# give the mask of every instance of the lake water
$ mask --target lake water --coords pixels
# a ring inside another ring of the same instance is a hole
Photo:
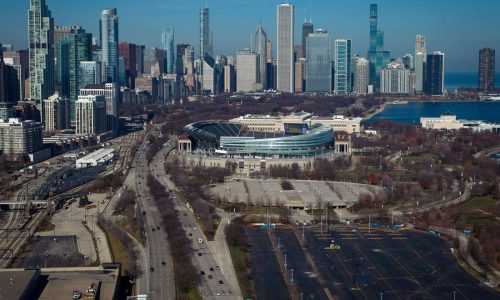
[[[478,73],[470,72],[447,72],[445,75],[445,87],[450,93],[455,89],[462,87],[469,88],[478,88]],[[495,75],[495,86],[498,87],[500,86],[500,72]]]
[[[500,101],[494,102],[474,102],[410,102],[406,104],[388,104],[383,111],[367,121],[370,123],[383,119],[402,123],[420,125],[420,117],[438,117],[442,114],[448,112],[457,115],[457,119],[476,120],[480,120],[495,123],[500,123]]]

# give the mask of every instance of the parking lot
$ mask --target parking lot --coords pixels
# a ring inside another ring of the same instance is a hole
[[[330,226],[331,231],[327,233],[324,227],[322,234],[320,227],[316,226],[305,231],[307,247],[329,289],[333,294],[342,299],[494,299],[498,299],[498,293],[481,283],[459,266],[448,244],[444,239],[421,232],[411,231],[396,231],[378,228],[369,230],[366,224],[356,227],[345,225]],[[336,250],[329,249],[331,244],[341,248]]]
[[[14,262],[14,267],[23,268],[46,267],[77,267],[86,265],[84,255],[78,252],[77,241],[77,236],[57,236],[55,240],[53,236],[41,236],[33,240],[33,241],[22,255]]]
[[[291,299],[277,259],[269,238],[265,230],[258,228],[248,228],[245,231],[248,237],[249,242],[251,246],[250,252],[251,256],[251,274],[254,284],[256,296],[256,299]]]

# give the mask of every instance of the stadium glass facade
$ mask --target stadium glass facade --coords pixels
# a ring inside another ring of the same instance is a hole
[[[314,126],[301,135],[288,135],[284,133],[255,132],[246,130],[241,124],[236,124],[223,121],[202,121],[185,126],[184,131],[194,140],[195,146],[200,150],[232,156],[275,157],[309,157],[324,154],[332,149],[334,142],[334,137],[332,128],[328,126],[324,126],[320,125]]]

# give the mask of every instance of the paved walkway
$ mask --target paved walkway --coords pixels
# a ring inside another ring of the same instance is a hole
[[[55,229],[50,231],[39,232],[39,236],[70,236],[75,235],[77,238],[78,251],[89,258],[93,262],[95,262],[99,256],[100,262],[112,262],[111,254],[105,234],[97,225],[97,213],[98,207],[87,209],[78,207],[79,203],[75,201],[65,209],[60,210],[55,213],[50,220],[55,225]],[[97,251],[96,250],[90,233],[81,222],[87,221],[87,225],[90,230],[93,231],[96,239]],[[92,195],[89,199],[92,202],[97,203],[97,202],[101,203],[103,199],[102,195]]]

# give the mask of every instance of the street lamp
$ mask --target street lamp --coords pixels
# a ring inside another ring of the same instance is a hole
[[[352,285],[352,289],[355,289],[356,279],[356,274],[355,257],[355,238],[356,228],[352,229],[353,234],[352,241],[352,245],[353,251],[352,255],[353,265],[353,272]]]

